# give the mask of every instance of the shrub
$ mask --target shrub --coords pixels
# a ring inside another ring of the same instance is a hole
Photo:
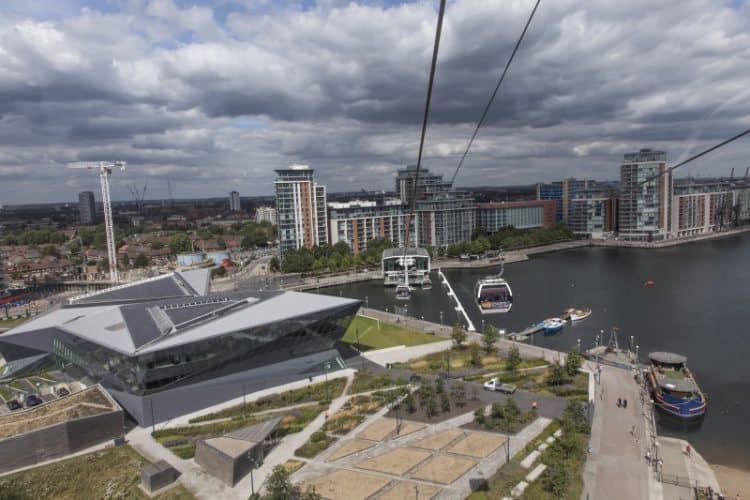
[[[484,348],[487,353],[493,353],[495,350],[495,344],[499,338],[499,333],[497,329],[491,324],[487,324],[483,333],[482,341]]]
[[[457,323],[453,327],[451,337],[454,342],[456,346],[460,348],[465,341],[466,341],[467,337],[466,331],[463,329],[461,325]]]
[[[481,357],[480,348],[478,344],[473,342],[473,343],[469,344],[470,356],[470,362],[473,366],[478,367],[482,367],[482,362]]]
[[[437,405],[434,396],[430,396],[430,398],[426,400],[425,407],[425,411],[427,416],[430,417],[435,416],[437,413]]]
[[[438,394],[443,394],[445,391],[445,384],[442,378],[438,378],[435,385],[435,392]]]
[[[311,435],[310,440],[311,442],[316,443],[322,442],[326,440],[327,436],[325,432],[321,431],[316,431]]]
[[[551,367],[548,375],[547,382],[550,385],[562,385],[565,381],[565,372],[562,366],[558,362],[554,362]]]
[[[515,346],[510,349],[506,358],[506,366],[509,371],[515,372],[522,361],[518,347]]]
[[[578,372],[582,364],[582,358],[579,352],[573,347],[569,352],[566,359],[565,369],[566,373],[570,376],[575,376]]]
[[[474,412],[474,418],[475,422],[481,425],[485,423],[486,416],[485,418],[485,411],[484,407],[479,407],[481,408],[477,408]]]

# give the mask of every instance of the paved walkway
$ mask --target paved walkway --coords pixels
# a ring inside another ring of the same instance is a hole
[[[629,500],[634,499],[662,498],[660,485],[653,477],[646,462],[645,457],[647,447],[646,422],[640,396],[640,388],[634,379],[631,371],[610,367],[603,367],[601,383],[595,386],[596,394],[595,409],[591,433],[590,446],[591,452],[584,469],[584,488],[583,499]],[[618,408],[616,404],[618,397],[628,399],[628,408]]]
[[[256,488],[263,483],[276,465],[282,464],[289,459],[294,458],[294,451],[305,443],[313,433],[320,430],[326,422],[326,412],[323,412],[300,432],[286,436],[266,457],[262,466],[253,472]],[[341,395],[332,401],[327,412],[330,417],[340,410],[349,398],[347,392],[353,381],[353,374],[347,378],[347,383]],[[249,475],[244,478],[235,486],[235,490],[246,491],[250,491],[251,483],[251,477]]]

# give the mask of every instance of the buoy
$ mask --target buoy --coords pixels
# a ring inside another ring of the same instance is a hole
[[[649,287],[654,286],[656,284],[654,280],[647,280],[644,284],[644,286]]]

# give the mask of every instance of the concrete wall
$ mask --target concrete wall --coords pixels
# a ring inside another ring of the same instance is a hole
[[[401,363],[430,354],[449,350],[453,344],[452,340],[437,342],[410,347],[398,346],[372,351],[365,352],[364,357],[377,364],[384,366],[388,363]]]
[[[0,473],[31,465],[47,460],[64,456],[94,445],[123,435],[124,429],[123,411],[119,410],[112,412],[62,423],[0,441]]]
[[[234,486],[235,482],[235,467],[234,460],[230,457],[222,453],[218,450],[206,444],[203,440],[199,440],[196,447],[195,458],[196,463],[207,473],[219,479],[229,486]]]

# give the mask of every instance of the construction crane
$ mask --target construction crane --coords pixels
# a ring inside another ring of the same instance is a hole
[[[110,280],[115,283],[119,281],[115,244],[113,222],[110,193],[109,177],[112,173],[113,169],[119,168],[121,171],[125,171],[126,162],[122,161],[99,161],[97,162],[76,162],[67,164],[68,168],[95,170],[99,172],[102,196],[102,200],[104,215]]]
[[[145,215],[144,210],[144,206],[145,198],[148,186],[148,181],[144,185],[142,191],[137,184],[128,185],[128,189],[133,197],[136,204],[136,209],[139,215]]]

